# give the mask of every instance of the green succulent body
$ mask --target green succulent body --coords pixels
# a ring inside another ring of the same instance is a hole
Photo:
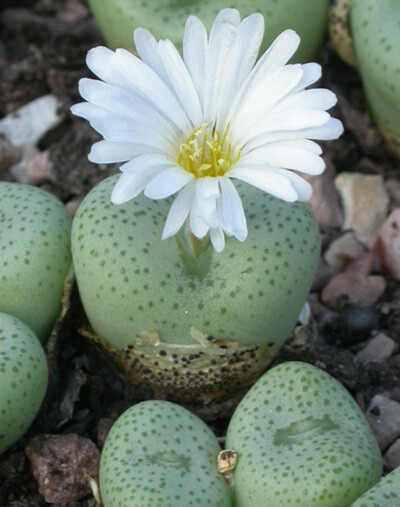
[[[47,364],[43,349],[38,339],[31,329],[19,320],[7,314],[0,313],[0,454],[13,444],[23,435],[30,425],[38,412],[46,391],[48,376]]]
[[[119,207],[110,202],[110,195],[117,177],[111,177],[101,183],[88,194],[75,215],[72,231],[72,245],[74,265],[82,301],[91,325],[98,336],[114,347],[123,348],[143,332],[154,330],[163,342],[179,344],[194,344],[190,334],[191,327],[219,339],[230,339],[242,344],[273,343],[279,347],[292,331],[310,288],[318,261],[320,244],[318,227],[308,206],[298,203],[290,204],[274,198],[248,186],[238,187],[246,210],[249,234],[245,242],[241,243],[228,237],[224,252],[217,254],[209,244],[201,244],[196,257],[185,234],[162,241],[161,235],[171,200],[152,201],[140,196]]]
[[[211,505],[217,507],[227,507],[231,505],[229,488],[223,476],[218,473],[216,462],[220,447],[214,434],[204,422],[182,407],[165,401],[152,401],[141,402],[127,410],[114,424],[106,440],[101,457],[99,475],[101,495],[104,507],[182,507]]]
[[[383,478],[374,486],[352,504],[352,507],[396,507],[400,505],[400,466]]]
[[[237,507],[291,506],[346,507],[380,479],[382,468],[381,455],[377,444],[364,416],[347,391],[333,378],[321,370],[307,363],[289,362],[276,366],[259,379],[239,404],[229,424],[225,447],[239,452],[238,462],[234,471],[234,502]]]
[[[0,311],[13,315],[29,326],[43,343],[47,340],[61,307],[61,298],[63,282],[71,264],[70,239],[71,220],[63,204],[53,196],[37,187],[5,182],[0,182],[0,226],[1,230],[0,241]]]
[[[350,13],[351,29],[356,56],[366,95],[373,115],[382,130],[392,143],[397,143],[397,149],[400,154],[400,33],[399,27],[400,21],[400,3],[396,0],[352,0]]]
[[[133,30],[138,27],[143,27],[147,29],[158,39],[170,39],[180,50],[185,21],[189,15],[195,15],[199,17],[209,31],[215,17],[220,10],[226,7],[237,8],[243,17],[254,12],[259,12],[264,15],[266,27],[262,48],[263,52],[283,30],[289,28],[296,30],[302,39],[302,43],[295,57],[296,61],[304,62],[315,56],[320,46],[325,30],[329,0],[265,0],[261,2],[254,0],[232,0],[228,2],[224,0],[194,0],[190,1],[178,0],[155,0],[151,2],[145,2],[141,0],[116,0],[112,2],[105,0],[89,0],[89,4],[109,45],[113,48],[122,47],[129,49],[134,49],[132,37]]]

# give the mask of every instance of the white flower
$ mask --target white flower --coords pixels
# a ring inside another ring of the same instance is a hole
[[[81,79],[79,85],[81,95],[87,102],[74,105],[71,112],[86,119],[105,138],[92,147],[89,158],[94,163],[124,162],[120,168],[122,174],[112,192],[111,201],[116,204],[124,203],[142,192],[151,199],[161,199],[177,193],[168,215],[162,236],[163,240],[175,235],[188,218],[192,235],[202,239],[208,232],[214,248],[219,252],[225,247],[225,235],[244,241],[247,235],[246,219],[241,201],[232,179],[239,179],[286,201],[309,200],[312,188],[297,172],[316,175],[325,170],[320,146],[309,139],[325,140],[337,138],[343,131],[342,123],[325,112],[336,103],[336,95],[325,89],[305,89],[320,78],[321,70],[318,64],[287,64],[301,41],[293,30],[285,30],[256,63],[264,31],[262,14],[253,14],[241,21],[237,9],[223,9],[216,18],[208,38],[203,24],[193,15],[186,22],[183,41],[183,59],[169,40],[156,41],[149,32],[141,28],[134,31],[134,40],[140,59],[124,49],[113,51],[100,46],[89,51],[86,61],[89,67],[101,80]]]

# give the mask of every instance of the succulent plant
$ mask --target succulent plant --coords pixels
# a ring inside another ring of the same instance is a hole
[[[332,17],[332,25],[331,29],[338,51],[348,63],[356,64],[361,75],[364,89],[372,115],[380,128],[390,148],[400,156],[400,65],[398,56],[400,52],[400,3],[395,0],[382,0],[378,2],[371,0],[337,0],[336,9],[342,9],[340,13]],[[351,55],[351,45],[355,53]]]
[[[378,483],[365,493],[352,504],[351,507],[397,507],[400,503],[400,466],[381,479]]]
[[[287,204],[310,199],[313,187],[297,173],[321,174],[325,167],[320,146],[312,140],[335,139],[343,132],[342,124],[327,113],[337,100],[329,90],[308,87],[321,77],[319,64],[287,64],[300,44],[300,38],[292,29],[284,30],[256,63],[264,31],[264,18],[259,12],[242,19],[237,9],[225,8],[217,14],[208,38],[206,29],[198,17],[190,15],[185,25],[183,59],[171,41],[157,41],[150,32],[140,27],[133,33],[140,58],[123,49],[92,48],[87,57],[87,64],[100,80],[81,79],[79,86],[84,102],[74,105],[71,112],[88,120],[105,138],[93,146],[88,158],[97,163],[122,162],[120,175],[97,187],[83,202],[75,218],[72,237],[74,263],[83,303],[94,332],[112,348],[111,355],[130,360],[134,374],[164,381],[166,371],[179,378],[178,365],[184,373],[174,390],[180,393],[182,385],[192,385],[193,362],[200,358],[201,366],[196,382],[201,389],[201,375],[218,378],[218,393],[229,394],[232,369],[240,386],[240,377],[254,369],[254,359],[263,348],[260,372],[265,370],[265,360],[289,337],[298,317],[314,275],[319,253],[319,236],[314,218],[305,204]],[[161,368],[161,358],[171,357],[169,366]],[[238,180],[258,189],[245,189]]]
[[[186,1],[180,0],[161,0],[150,2],[144,2],[137,0],[116,0],[112,2],[105,0],[89,0],[89,4],[110,47],[124,47],[128,49],[134,49],[132,33],[136,27],[143,26],[149,29],[157,39],[168,38],[180,49],[184,23],[188,15],[193,14],[199,17],[209,30],[217,12],[227,6],[239,9],[243,16],[256,11],[265,16],[266,29],[262,49],[265,50],[272,42],[277,35],[287,28],[295,29],[302,38],[302,43],[296,55],[296,61],[306,61],[315,56],[320,46],[325,30],[328,8],[328,0],[265,0],[261,3],[253,0],[232,0],[228,2],[224,0],[215,0],[211,2],[207,0]]]
[[[0,377],[1,381],[0,396],[0,454],[19,439],[29,427],[39,410],[45,394],[48,380],[48,370],[44,351],[38,339],[32,330],[19,320],[12,316],[0,312]]]
[[[2,232],[0,236],[0,249],[1,253],[0,270],[0,311],[13,315],[29,326],[43,343],[47,340],[61,307],[61,296],[64,279],[71,264],[70,237],[71,220],[63,204],[52,195],[36,187],[14,183],[0,182],[0,225]]]
[[[130,408],[116,421],[107,437],[100,461],[99,480],[102,500],[104,507],[125,507],[129,505],[138,507],[157,506],[166,506],[182,507],[210,505],[221,507],[231,505],[229,488],[224,478],[217,470],[217,457],[221,447],[212,431],[204,422],[182,407],[166,401],[145,401]]]
[[[249,187],[242,187],[242,195],[248,215],[249,237],[243,244],[229,239],[223,252],[217,253],[206,243],[198,241],[200,252],[194,252],[184,229],[180,236],[160,241],[163,220],[170,205],[169,201],[151,201],[141,196],[123,205],[115,206],[110,201],[110,195],[117,178],[112,176],[94,188],[82,202],[75,216],[72,231],[72,247],[75,271],[84,308],[94,331],[108,343],[121,348],[133,342],[142,331],[155,330],[163,342],[178,344],[192,344],[191,327],[218,338],[234,340],[240,344],[275,343],[278,347],[287,339],[295,324],[306,297],[314,275],[319,252],[319,233],[314,217],[306,204],[289,204]]]
[[[364,416],[348,392],[333,378],[321,370],[309,364],[297,362],[289,362],[278,365],[260,378],[239,404],[229,424],[225,447],[237,451],[239,455],[237,465],[233,472],[234,488],[234,501],[236,506],[289,505],[322,506],[347,506],[378,481],[381,475],[382,467],[380,451]]]

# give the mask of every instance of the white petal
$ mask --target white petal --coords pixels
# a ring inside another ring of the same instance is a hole
[[[253,129],[255,124],[260,121],[263,126],[268,118],[267,115],[269,110],[273,108],[282,98],[289,93],[301,78],[303,72],[301,65],[289,65],[280,69],[271,75],[270,79],[261,86],[253,90],[245,100],[243,100],[242,105],[232,122],[231,137],[243,140],[247,138],[247,133]]]
[[[132,88],[129,82],[118,68],[115,59],[115,53],[106,47],[99,46],[91,49],[89,51],[86,58],[86,62],[89,68],[97,77],[106,82],[129,90]]]
[[[343,132],[343,125],[338,119],[329,118],[329,120],[324,124],[320,126],[288,131],[285,130],[281,131],[268,131],[253,138],[241,149],[242,156],[251,150],[265,144],[277,141],[286,141],[298,139],[309,139],[324,140],[337,139]]]
[[[174,235],[179,231],[187,217],[191,207],[195,189],[195,181],[191,181],[179,191],[177,196],[172,204],[168,214],[162,235],[162,239],[166,239]]]
[[[290,169],[314,175],[321,174],[326,166],[323,160],[318,154],[294,145],[290,142],[278,142],[264,145],[248,153],[242,160],[242,164],[266,164],[274,167]]]
[[[105,164],[109,163],[124,162],[132,159],[141,155],[148,154],[152,150],[157,153],[157,150],[148,146],[131,143],[118,143],[107,141],[101,141],[94,144],[91,148],[91,150],[88,156],[89,160],[94,163],[101,163]]]
[[[325,110],[329,109],[335,105],[337,101],[336,95],[328,89],[311,89],[309,90],[304,90],[290,95],[282,99],[275,107],[274,112],[292,108],[297,109],[318,109]]]
[[[170,166],[171,162],[165,155],[154,153],[145,153],[147,154],[140,155],[133,159],[120,166],[120,171],[126,173],[131,173],[146,170],[153,167],[160,166],[162,170]]]
[[[314,62],[310,62],[302,65],[303,69],[303,77],[297,85],[293,92],[299,91],[313,84],[321,78],[322,70],[320,65]]]
[[[328,112],[311,109],[293,109],[277,112],[271,112],[259,121],[250,127],[248,131],[239,138],[232,136],[233,143],[241,149],[249,141],[259,136],[280,131],[293,131],[300,130],[312,127],[319,127],[325,124],[331,118]]]
[[[316,143],[307,139],[304,139],[300,137],[291,139],[289,135],[285,132],[282,137],[279,137],[278,133],[269,133],[264,136],[259,136],[248,143],[241,151],[241,156],[243,160],[246,154],[254,150],[263,146],[275,145],[280,146],[282,145],[278,142],[285,142],[285,145],[304,149],[320,155],[322,154],[322,150],[320,146]]]
[[[195,192],[193,198],[189,218],[189,226],[192,232],[196,237],[200,239],[204,237],[208,232],[210,227],[204,220],[199,209],[197,200]],[[197,180],[196,185],[197,187]]]
[[[116,116],[112,112],[90,103],[86,102],[82,102],[74,105],[70,108],[71,112],[76,116],[84,118],[90,122],[96,119],[106,119]]]
[[[144,194],[151,199],[163,199],[173,194],[182,188],[194,178],[194,175],[176,166],[172,166],[165,169],[149,182],[145,189]]]
[[[221,253],[223,250],[225,246],[225,239],[224,234],[221,228],[222,227],[216,227],[218,228],[210,229],[210,239],[213,246],[217,253]]]
[[[268,171],[265,167],[244,166],[240,167],[236,167],[229,172],[229,176],[239,179],[264,191],[274,196],[289,202],[293,202],[297,200],[297,193],[294,189],[289,181],[283,175]]]
[[[228,177],[220,178],[221,198],[220,196],[221,208],[221,216],[223,223],[227,225],[232,234],[240,241],[244,241],[247,236],[247,225],[242,203],[239,195],[235,187]]]
[[[285,176],[290,182],[292,186],[297,193],[297,200],[305,202],[311,198],[312,194],[312,187],[310,183],[309,183],[303,178],[296,173],[290,170],[280,169],[279,171],[281,175]]]
[[[147,65],[128,51],[121,49],[117,49],[115,55],[117,65],[119,69],[129,81],[134,90],[154,107],[183,131],[190,129],[190,123],[185,113],[174,95],[169,88],[159,76]]]
[[[153,71],[157,73],[164,82],[169,85],[169,80],[163,66],[162,61],[158,52],[158,44],[154,36],[146,29],[140,27],[134,30],[134,42],[138,53],[142,61],[148,65]]]
[[[163,131],[165,135],[171,137],[176,136],[177,132],[172,123],[168,121],[158,112],[145,101],[133,93],[126,90],[120,87],[108,84],[98,80],[84,78],[79,81],[79,89],[81,96],[89,102],[95,105],[106,109],[112,113],[112,116],[116,116],[130,118],[139,123],[149,125],[158,130]]]
[[[339,138],[342,134],[344,130],[343,124],[340,120],[333,118],[329,118],[329,120],[324,124],[320,126],[307,128],[301,131],[302,135],[305,137],[318,140],[331,140]]]
[[[147,145],[157,148],[169,153],[173,150],[173,147],[169,141],[159,132],[150,128],[151,127],[138,125],[134,120],[115,117],[116,118],[100,119],[95,119],[90,122],[91,126],[101,134],[104,138],[106,140],[114,142],[122,142],[135,143]]]
[[[284,169],[277,168],[267,167],[261,165],[253,167],[259,170],[264,170],[268,174],[277,174],[285,177],[291,185],[296,192],[297,196],[296,200],[303,201],[307,201],[311,198],[312,192],[312,186],[303,178],[296,173],[292,171]]]
[[[193,128],[197,128],[202,122],[202,110],[200,104],[199,98],[191,77],[179,53],[174,46],[168,39],[164,41],[160,41],[158,49],[165,71],[169,78],[170,82],[175,94],[192,123]]]
[[[113,189],[111,196],[111,201],[115,204],[122,204],[134,198],[144,189],[148,182],[162,170],[162,166],[157,167],[152,167],[134,172],[122,173]]]
[[[189,16],[185,25],[183,41],[183,58],[190,75],[198,93],[199,98],[202,104],[203,103],[204,93],[204,80],[205,58],[207,46],[207,33],[205,27],[197,17],[193,16]]]
[[[218,221],[216,203],[220,193],[218,182],[219,178],[210,177],[198,178],[196,184],[196,194],[197,212],[208,225],[210,227],[217,227]]]
[[[275,40],[264,54],[259,60],[253,70],[244,82],[233,103],[230,114],[230,119],[234,118],[238,110],[242,105],[242,102],[254,88],[267,82],[267,78],[273,73],[286,64],[296,50],[300,42],[299,36],[292,30],[284,30]]]
[[[262,14],[256,13],[245,18],[238,27],[234,44],[228,55],[221,81],[219,101],[217,115],[217,130],[221,129],[227,120],[227,115],[234,99],[241,86],[250,73],[256,61],[263,36],[264,30],[264,20]]]
[[[210,32],[209,41],[206,53],[205,65],[204,98],[204,121],[210,125],[214,125],[216,117],[219,100],[221,96],[221,89],[225,69],[225,65],[235,40],[237,28],[240,22],[240,16],[237,10],[233,9],[224,9],[217,15]]]

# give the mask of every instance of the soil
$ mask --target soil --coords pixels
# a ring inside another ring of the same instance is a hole
[[[40,185],[67,203],[79,199],[103,178],[117,171],[117,166],[98,166],[87,161],[89,147],[100,138],[85,122],[71,116],[69,107],[80,100],[77,87],[78,78],[90,75],[85,63],[85,55],[91,47],[105,43],[83,0],[20,0],[4,1],[0,5],[0,118],[41,95],[52,93],[60,99],[62,122],[40,141],[39,150],[48,151],[52,166],[51,174]],[[21,440],[0,457],[0,506],[47,506],[32,475],[24,449],[34,436],[46,433],[57,434],[75,434],[87,437],[98,444],[100,430],[135,402],[150,395],[136,390],[125,381],[115,366],[77,332],[84,320],[78,294],[75,289],[72,295],[72,309],[59,331],[58,342],[52,365],[53,374],[44,406],[32,426]],[[400,356],[393,355],[387,360],[365,364],[354,363],[354,355],[365,346],[365,342],[373,333],[384,332],[400,345],[400,283],[387,277],[387,290],[375,306],[364,309],[351,308],[345,301],[337,317],[318,324],[318,332],[312,346],[297,347],[290,343],[283,348],[276,361],[295,359],[310,362],[324,369],[339,380],[349,391],[364,411],[376,393],[391,392],[391,397],[399,401],[400,371]],[[339,104],[332,113],[344,122],[346,130],[341,139],[323,146],[325,154],[332,162],[337,172],[352,171],[381,175],[386,179],[397,178],[400,162],[388,153],[368,114],[358,74],[338,59],[327,40],[319,57],[324,69],[322,86],[332,90],[339,96]],[[220,418],[209,423],[218,436],[224,436],[228,418]],[[324,250],[341,231],[324,229],[322,233]],[[94,498],[88,497],[68,505],[95,506]],[[9,171],[1,171],[0,180],[13,180]]]

